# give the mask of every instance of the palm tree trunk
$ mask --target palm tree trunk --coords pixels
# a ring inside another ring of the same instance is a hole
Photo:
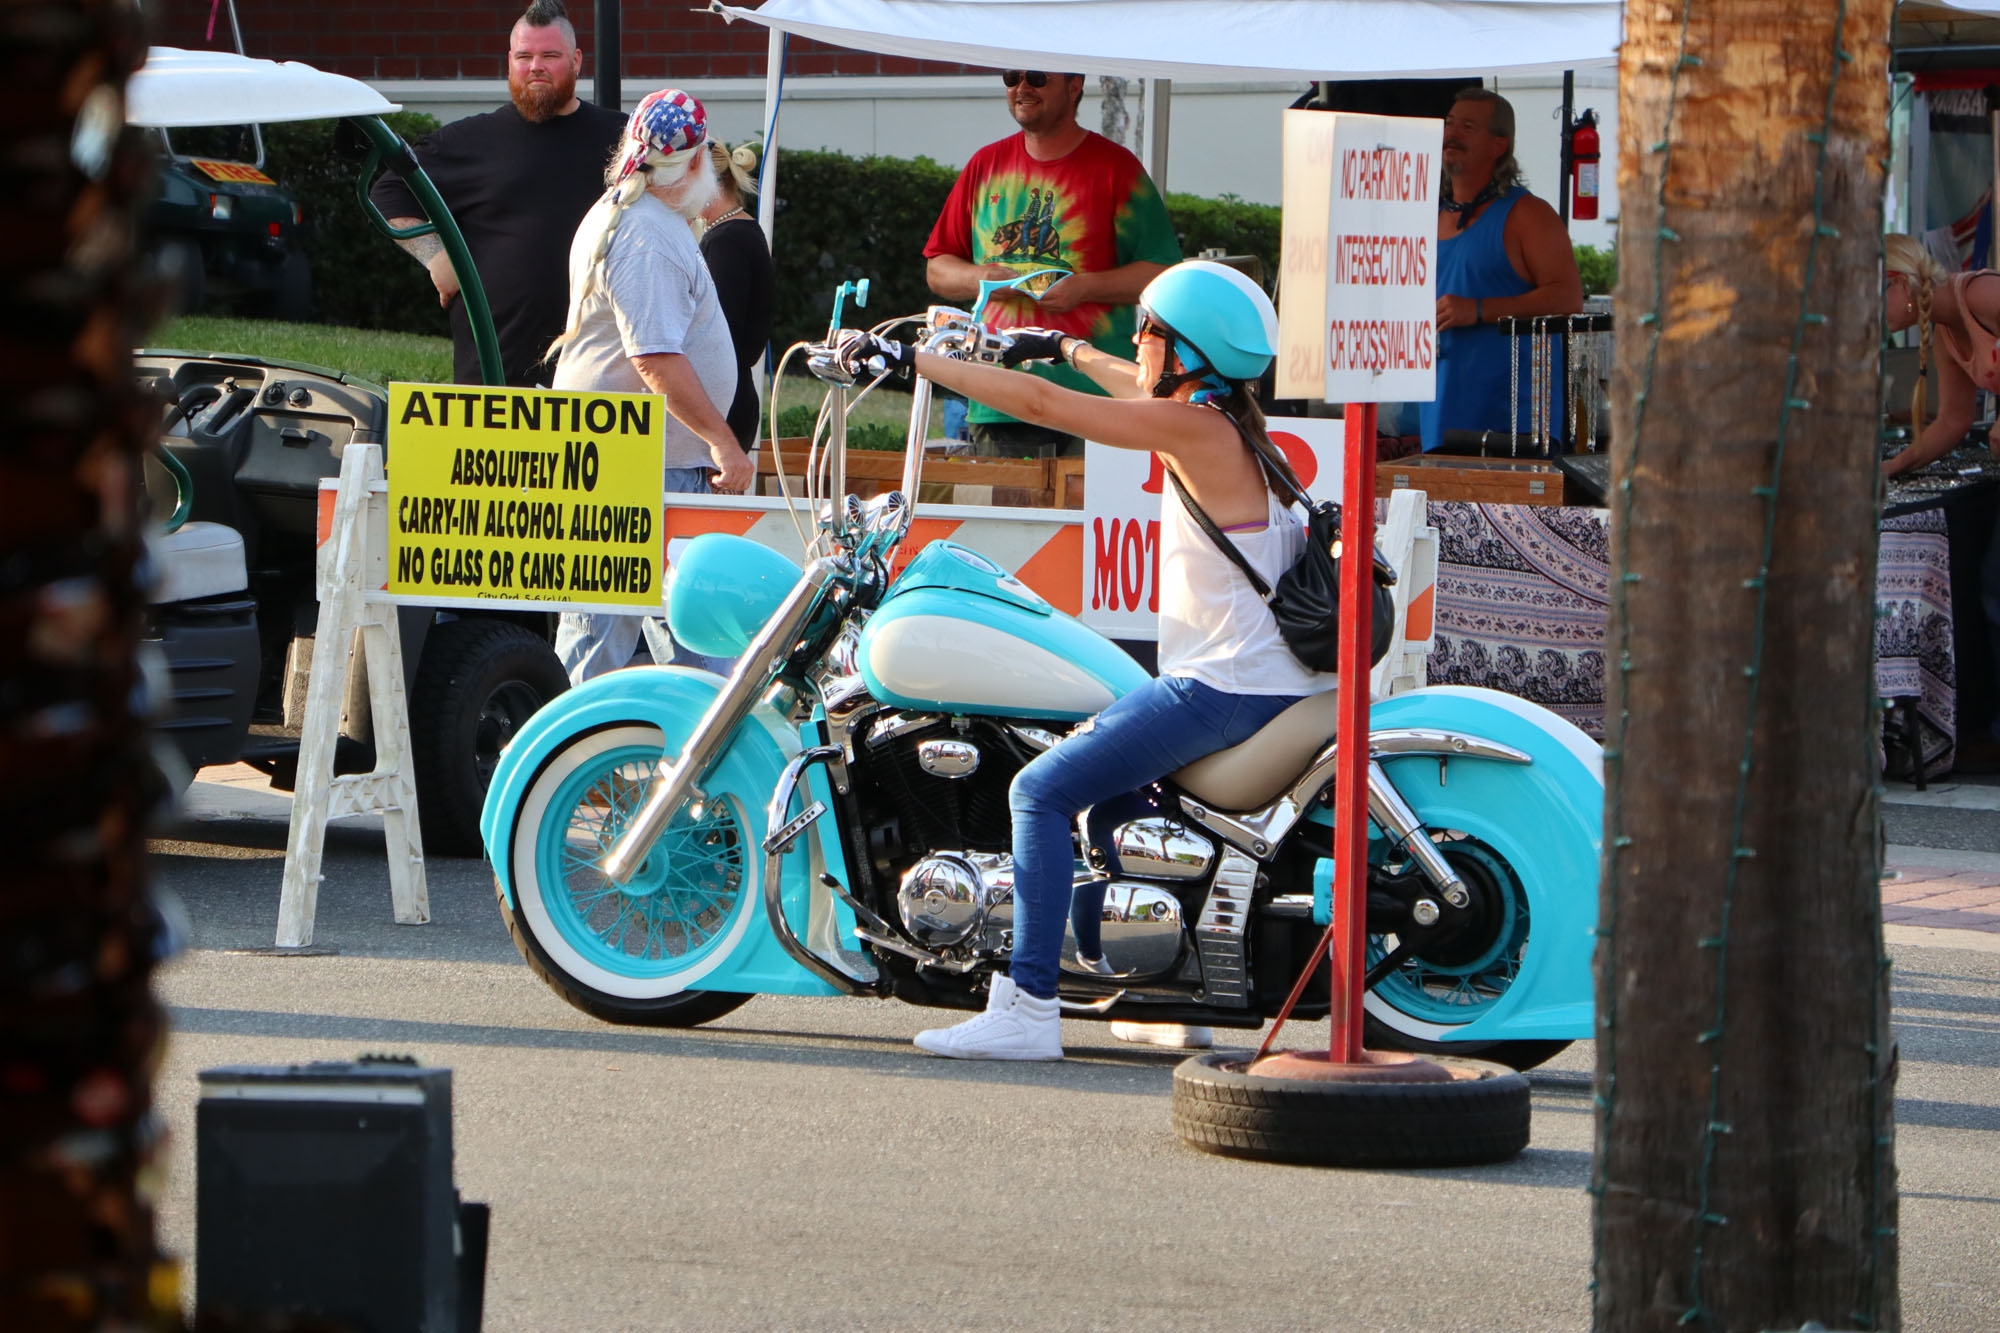
[[[143,601],[134,576],[141,554],[136,486],[150,418],[133,385],[134,315],[145,303],[133,280],[132,213],[151,166],[144,144],[124,132],[122,87],[144,50],[136,7],[107,0],[16,0],[0,10],[0,104],[5,106],[7,183],[0,199],[0,457],[0,927],[0,1326],[13,1330],[177,1325],[174,1269],[161,1264],[145,1187],[155,1134],[149,1083],[164,1034],[149,987],[156,922],[147,894],[142,822],[159,789],[147,757],[136,666]]]
[[[1872,648],[1880,327],[1879,268],[1891,0],[1629,0],[1621,59],[1620,219],[1606,836],[1598,972],[1595,1320],[1604,1329],[1894,1328],[1899,1321],[1888,989],[1881,944]]]

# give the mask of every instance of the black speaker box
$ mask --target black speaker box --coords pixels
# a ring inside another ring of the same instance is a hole
[[[479,1327],[487,1220],[484,1205],[461,1205],[454,1191],[450,1070],[418,1067],[413,1061],[366,1059],[279,1067],[226,1067],[202,1071],[197,1117],[197,1322],[233,1325],[292,1315],[361,1333],[457,1333]]]

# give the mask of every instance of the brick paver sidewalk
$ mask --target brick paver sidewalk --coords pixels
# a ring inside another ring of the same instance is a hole
[[[2000,871],[1987,869],[1963,870],[1904,864],[1891,866],[1892,877],[1882,883],[1883,918],[1886,923],[1942,929],[1972,930],[2000,933]]]

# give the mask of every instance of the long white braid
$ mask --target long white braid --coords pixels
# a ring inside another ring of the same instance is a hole
[[[686,174],[706,147],[698,146],[668,154],[653,149],[639,167],[623,180],[610,184],[599,202],[611,199],[612,207],[593,248],[592,258],[581,285],[571,297],[567,327],[549,346],[544,361],[552,361],[564,346],[578,336],[584,306],[600,287],[613,240],[626,212],[649,188],[673,184]]]

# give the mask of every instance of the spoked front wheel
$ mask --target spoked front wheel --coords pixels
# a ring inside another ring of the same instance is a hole
[[[511,866],[518,899],[511,911],[502,893],[501,908],[513,939],[534,973],[576,1007],[610,1023],[689,1027],[720,1017],[745,1003],[749,995],[692,989],[729,957],[757,909],[759,868],[748,810],[732,793],[717,791],[698,813],[678,812],[630,881],[617,885],[602,871],[602,861],[641,803],[664,743],[659,729],[639,724],[617,724],[578,735],[555,749],[531,782],[516,812],[511,843]]]

